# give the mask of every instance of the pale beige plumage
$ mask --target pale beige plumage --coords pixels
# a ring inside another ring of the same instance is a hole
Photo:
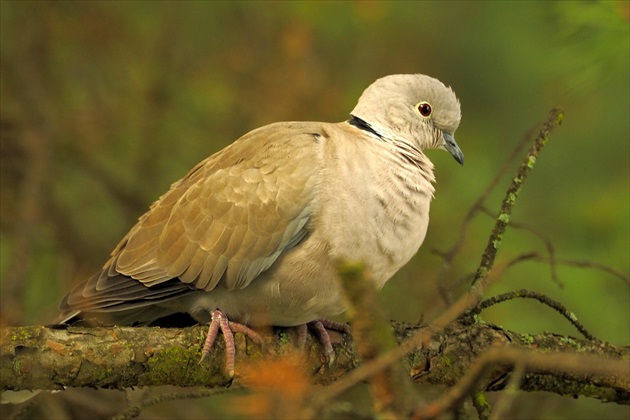
[[[339,314],[343,311],[333,262],[339,258],[364,261],[379,288],[416,253],[426,234],[434,181],[433,166],[422,150],[429,148],[445,148],[462,164],[463,155],[452,137],[460,122],[460,106],[455,94],[438,80],[422,75],[391,75],[378,80],[363,93],[349,120],[341,123],[297,122],[276,123],[254,130],[200,163],[155,202],[117,246],[102,271],[73,290],[61,303],[62,318],[97,317],[124,324],[147,323],[175,312],[188,312],[199,321],[207,323],[216,308],[231,320],[242,324],[292,326]],[[424,117],[419,110],[419,104],[430,104],[431,114]]]

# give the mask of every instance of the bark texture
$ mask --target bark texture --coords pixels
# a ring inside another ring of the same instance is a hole
[[[37,326],[5,328],[1,333],[0,366],[1,390],[45,389],[50,390],[72,387],[121,388],[167,384],[185,387],[200,386],[211,388],[229,386],[231,382],[224,371],[224,345],[219,339],[208,360],[199,363],[206,327],[198,326],[185,328],[129,327],[53,329]],[[543,362],[531,364],[522,378],[521,389],[528,391],[548,391],[562,395],[585,396],[628,405],[630,398],[630,348],[553,334],[523,335],[488,324],[463,318],[434,334],[428,345],[411,353],[402,361],[404,370],[417,382],[450,386],[457,384],[480,356],[504,346],[506,352],[516,349],[529,350]],[[336,354],[335,364],[329,366],[313,338],[309,337],[304,355],[306,359],[301,365],[307,369],[313,383],[330,384],[349,371],[360,367],[355,343],[350,336],[331,333]],[[264,333],[265,349],[247,341],[242,334],[236,334],[237,352],[235,383],[247,384],[247,377],[238,374],[248,363],[258,362],[267,357],[278,357],[295,351],[296,334],[290,329]],[[507,362],[499,358],[479,381],[479,390],[500,390],[505,386],[518,359]],[[588,373],[584,369],[572,372],[543,363],[545,358],[561,355],[565,359],[572,356],[605,361],[608,367]],[[399,342],[429,327],[393,322],[393,329]]]

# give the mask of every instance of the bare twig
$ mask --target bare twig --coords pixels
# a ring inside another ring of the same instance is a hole
[[[618,278],[630,286],[630,277],[629,277],[607,265],[591,261],[583,260],[562,259],[554,258],[553,263],[557,266],[566,266],[582,268],[587,268],[604,272]],[[550,258],[541,255],[534,251],[524,253],[513,258],[508,262],[507,267],[511,267],[519,263],[526,261],[534,261],[544,263],[551,264]]]
[[[469,312],[470,315],[475,315],[480,313],[489,307],[499,303],[518,298],[523,298],[534,299],[547,306],[555,310],[568,320],[586,339],[594,341],[599,341],[597,338],[587,331],[585,327],[578,321],[576,316],[565,308],[562,304],[552,299],[541,293],[529,291],[525,289],[505,293],[488,299],[482,302]]]
[[[599,263],[591,261],[583,260],[561,259],[556,259],[555,264],[559,265],[572,266],[582,268],[587,268],[602,271],[612,275],[618,278],[623,281],[630,286],[630,276],[624,274],[606,265]],[[549,259],[541,256],[538,256],[534,259],[540,262],[550,263]]]
[[[493,229],[491,233],[472,284],[471,289],[475,291],[480,297],[483,293],[483,287],[482,283],[492,268],[496,255],[501,244],[503,235],[511,217],[512,210],[515,205],[523,183],[533,167],[540,152],[544,147],[550,138],[552,130],[563,121],[564,115],[563,111],[558,108],[554,108],[550,113],[541,130],[512,181],[507,191]]]
[[[485,190],[472,205],[465,217],[462,223],[457,241],[448,251],[442,252],[434,249],[433,252],[441,256],[444,260],[437,277],[436,283],[441,294],[446,303],[449,304],[453,302],[453,298],[448,288],[447,275],[450,270],[453,261],[455,257],[459,252],[464,243],[469,225],[477,212],[483,208],[484,203],[503,178],[514,161],[520,154],[526,143],[528,143],[533,135],[534,129],[533,127],[524,135],[514,148],[497,173]]]
[[[543,233],[532,227],[512,220],[510,224],[512,228],[526,231],[532,234],[542,241],[547,251],[551,274],[552,281],[562,288],[564,285],[557,276],[555,249],[551,240],[544,235]],[[491,211],[487,208],[483,207],[482,211],[489,216],[494,217]]]

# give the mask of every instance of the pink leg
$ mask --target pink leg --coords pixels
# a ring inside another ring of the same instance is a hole
[[[258,344],[262,345],[263,341],[260,335],[243,324],[236,323],[228,320],[226,316],[218,308],[212,312],[211,321],[209,325],[208,333],[203,348],[200,363],[207,357],[214,343],[219,330],[221,330],[224,338],[226,355],[226,370],[230,378],[234,377],[235,367],[235,346],[233,332],[239,332],[248,336]]]
[[[348,334],[350,333],[350,329],[347,324],[329,320],[322,319],[312,321],[307,324],[310,327],[315,331],[324,349],[324,353],[328,360],[328,364],[331,366],[335,359],[335,355],[330,338],[330,336],[326,328]]]
[[[215,317],[215,313],[218,312],[221,314],[219,311],[215,311],[212,315],[211,320],[205,342],[202,351],[202,355],[200,363],[207,357],[213,345],[217,335],[220,326],[218,321]]]

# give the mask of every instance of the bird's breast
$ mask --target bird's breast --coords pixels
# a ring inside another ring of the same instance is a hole
[[[429,220],[429,207],[433,192],[431,165],[427,158],[426,165],[418,165],[396,154],[395,150],[372,140],[359,145],[347,144],[336,147],[327,158],[320,190],[319,213],[314,221],[324,228],[323,236],[329,241],[332,257],[356,261],[363,261],[370,270],[376,284],[379,288],[400,269],[415,254],[425,238]]]

